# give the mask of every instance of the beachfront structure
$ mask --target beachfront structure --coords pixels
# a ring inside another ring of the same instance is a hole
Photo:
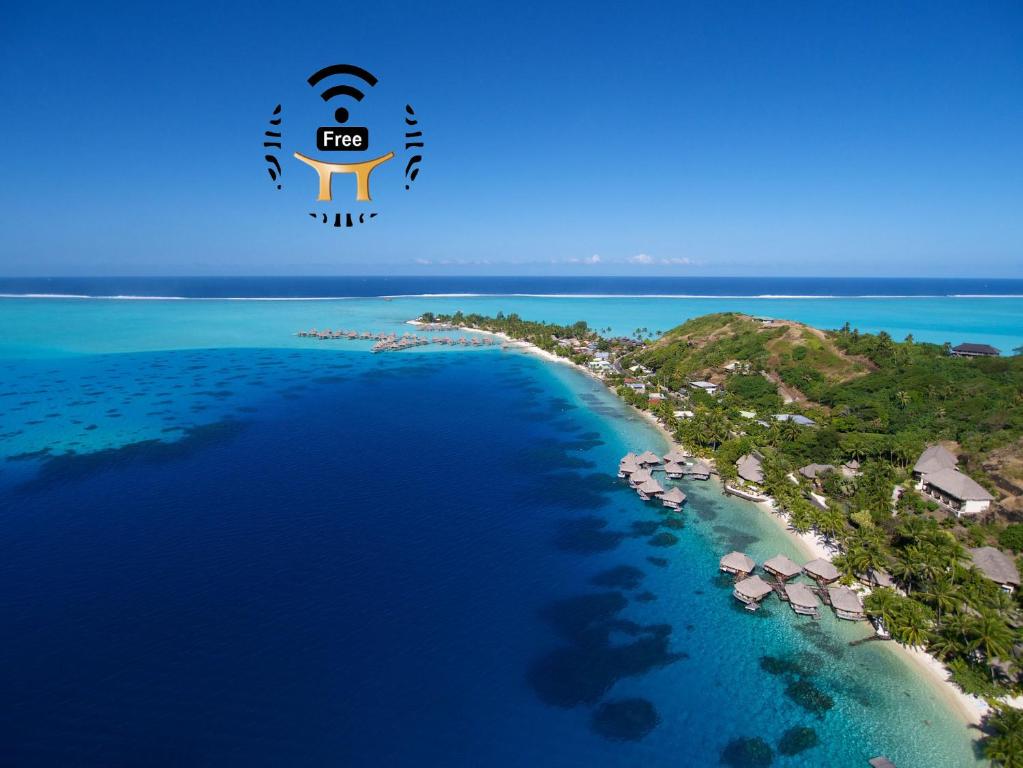
[[[841,470],[842,473],[845,477],[850,478],[859,475],[860,471],[860,462],[855,459],[843,463]]]
[[[847,587],[835,585],[827,588],[828,598],[838,618],[849,620],[864,620],[866,616],[862,602],[858,594]]]
[[[631,486],[635,488],[652,479],[652,474],[647,468],[641,468],[629,474],[629,482]]]
[[[659,465],[662,462],[659,456],[651,451],[648,450],[638,456],[639,462],[644,465],[651,466]]]
[[[733,551],[725,555],[720,559],[719,568],[722,572],[738,575],[747,576],[755,569],[756,565],[754,560],[744,553],[736,551]]]
[[[676,486],[662,493],[660,497],[663,505],[668,508],[675,510],[680,510],[682,506],[685,502],[687,497],[683,491]]]
[[[955,468],[948,468],[924,475],[921,480],[921,489],[931,498],[952,510],[956,516],[978,514],[987,510],[994,497],[974,480]]]
[[[703,391],[710,395],[715,395],[719,389],[718,385],[708,381],[704,381],[696,381],[690,382],[689,386],[695,389]]]
[[[665,464],[664,469],[668,478],[675,479],[682,479],[684,467],[677,463],[669,462]]]
[[[764,478],[762,464],[760,458],[753,454],[746,454],[738,459],[736,463],[737,471],[739,477],[747,482],[759,485],[764,482]]]
[[[711,468],[709,464],[702,460],[698,460],[691,464],[683,465],[682,470],[685,477],[698,480],[709,480],[711,473]]]
[[[814,617],[819,617],[819,602],[816,596],[807,585],[800,583],[793,583],[785,585],[785,595],[793,611],[801,615],[808,615]]]
[[[645,501],[650,500],[664,493],[664,490],[656,480],[650,479],[637,487],[636,489],[641,499]]]
[[[695,415],[694,411],[682,409],[673,411],[674,418],[681,420],[685,420],[692,419]]]
[[[752,575],[738,582],[733,589],[733,596],[737,599],[746,604],[749,610],[756,610],[759,606],[760,601],[771,593],[773,590],[771,586],[757,575]]]
[[[630,377],[624,379],[624,385],[629,388],[638,393],[644,393],[646,390],[646,384],[640,379]]]
[[[785,581],[799,575],[803,570],[800,566],[784,555],[779,554],[764,563],[763,567],[766,572],[774,576],[781,581]]]
[[[973,343],[962,343],[951,349],[950,354],[956,357],[996,357],[1000,355],[1000,350],[990,345]]]
[[[987,578],[999,585],[1004,591],[1011,593],[1020,587],[1020,574],[1012,557],[994,547],[986,546],[969,550],[972,561],[978,570]]]
[[[804,572],[823,586],[838,580],[841,574],[831,561],[821,558],[817,558],[807,563],[803,566]]]
[[[876,569],[871,568],[864,574],[858,575],[858,579],[864,584],[871,587],[882,587],[891,588],[895,587],[894,581],[886,570],[880,568]]]
[[[830,464],[823,464],[811,463],[798,469],[799,474],[808,479],[815,481],[819,480],[821,475],[835,470],[834,466]]]
[[[678,450],[672,450],[663,456],[665,463],[683,463],[687,457],[686,454]]]
[[[798,414],[775,414],[773,418],[777,421],[782,422],[790,421],[800,426],[815,426],[816,422],[805,416]]]

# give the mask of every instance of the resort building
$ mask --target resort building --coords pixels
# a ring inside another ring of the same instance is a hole
[[[772,587],[766,582],[758,576],[754,575],[740,581],[735,586],[733,590],[733,596],[737,599],[746,604],[749,610],[756,610],[759,606],[759,602],[773,591]]]
[[[987,578],[999,585],[1004,591],[1011,593],[1020,587],[1020,575],[1013,557],[993,547],[987,546],[969,550],[972,561],[978,570]]]
[[[764,478],[762,464],[760,458],[753,454],[748,454],[743,456],[736,462],[737,471],[739,477],[747,482],[758,485],[764,482]]]
[[[968,476],[954,468],[947,468],[934,473],[924,475],[921,481],[921,489],[931,498],[952,510],[957,516],[977,514],[986,511],[994,497],[985,489]]]
[[[637,487],[636,489],[641,499],[648,501],[664,493],[664,490],[656,480],[651,478]]]
[[[801,467],[798,471],[802,476],[812,480],[816,480],[823,473],[836,470],[834,466],[829,464],[819,464],[814,463]]]
[[[800,583],[794,583],[785,585],[785,595],[793,611],[801,615],[807,615],[815,617],[819,617],[819,602],[816,596],[807,585]]]
[[[635,488],[652,479],[652,474],[647,468],[641,468],[629,474],[629,484]]]
[[[829,600],[838,618],[849,620],[864,620],[866,616],[861,599],[857,593],[845,586],[829,586],[827,592]]]
[[[624,385],[636,392],[643,393],[646,391],[646,384],[639,379],[632,377],[624,378]]]
[[[681,479],[684,473],[684,469],[683,465],[673,462],[667,462],[664,467],[665,472],[668,478],[673,479]]]
[[[815,426],[816,422],[805,416],[798,414],[775,414],[773,418],[777,421],[782,422],[790,421],[800,426]]]
[[[968,343],[962,343],[951,349],[950,354],[956,357],[998,357],[1001,353],[998,349],[986,344]]]
[[[620,460],[618,474],[618,478],[624,478],[641,469],[637,456],[633,453],[629,453]]]
[[[931,445],[926,448],[914,465],[913,473],[918,482],[916,488],[955,513],[957,517],[966,514],[976,514],[986,511],[994,497],[974,480],[957,469],[958,458],[941,445]]]
[[[822,558],[818,558],[805,564],[803,568],[806,574],[815,580],[822,586],[833,583],[839,579],[841,574],[832,562]]]
[[[859,475],[860,471],[860,461],[853,459],[843,464],[841,470],[842,473],[845,477],[850,478]]]
[[[663,456],[665,463],[683,463],[687,457],[685,453],[677,450],[672,450]]]
[[[656,454],[649,450],[639,455],[638,459],[641,464],[651,466],[657,465],[661,463],[660,457]]]
[[[931,445],[926,448],[918,459],[913,469],[914,477],[921,479],[924,475],[937,472],[944,469],[955,468],[958,463],[957,457],[941,445]]]
[[[733,551],[725,555],[720,559],[719,568],[722,572],[738,575],[748,576],[755,569],[756,565],[754,560],[744,553],[736,551]]]
[[[716,395],[719,389],[718,385],[708,381],[696,381],[690,382],[689,386],[695,389],[703,391],[710,395]]]
[[[766,572],[774,576],[781,581],[785,581],[799,575],[803,570],[800,566],[784,555],[779,554],[764,563],[763,567]]]
[[[683,475],[688,478],[698,480],[709,480],[711,473],[711,467],[706,461],[700,460],[696,460],[693,464],[683,465],[682,468]]]
[[[688,410],[677,410],[672,412],[676,419],[683,420],[687,420],[693,418],[695,414],[694,411]]]
[[[871,587],[877,587],[894,588],[895,584],[889,573],[885,569],[870,569],[864,574],[858,575],[858,579],[864,584]]]
[[[676,486],[662,493],[660,497],[663,505],[668,508],[675,510],[680,510],[682,506],[685,502],[687,497],[683,491]]]

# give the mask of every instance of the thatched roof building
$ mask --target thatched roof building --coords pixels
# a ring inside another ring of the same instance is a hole
[[[758,576],[754,575],[742,580],[736,584],[733,593],[736,598],[747,604],[757,602],[761,600],[772,592],[772,587],[766,582]]]
[[[785,593],[791,608],[798,614],[815,616],[819,615],[819,602],[816,596],[807,585],[800,583],[794,583],[785,585]]]
[[[749,483],[759,484],[763,482],[764,478],[761,460],[756,456],[752,454],[748,454],[739,458],[736,464],[738,476]]]
[[[802,568],[790,559],[782,554],[778,554],[765,562],[763,566],[765,571],[773,575],[782,580],[790,579],[798,575],[802,572]]]
[[[674,509],[680,509],[687,499],[686,495],[680,488],[674,487],[661,494],[661,499],[664,506]]]
[[[803,567],[805,572],[810,576],[819,582],[827,584],[835,581],[842,575],[831,561],[822,558],[818,558],[806,563]]]
[[[719,569],[724,572],[734,574],[750,574],[755,569],[756,565],[754,560],[744,553],[736,551],[733,551],[723,556],[720,560]]]
[[[851,620],[863,620],[866,616],[860,596],[852,590],[843,586],[829,586],[828,591],[828,596],[837,616],[842,619]]]
[[[1005,553],[993,547],[987,546],[968,550],[974,564],[983,575],[1000,586],[1007,591],[1013,591],[1020,586],[1020,575],[1014,559]]]

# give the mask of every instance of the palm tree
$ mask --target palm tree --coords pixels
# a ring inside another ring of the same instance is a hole
[[[984,611],[970,624],[970,632],[972,639],[969,646],[971,650],[980,650],[987,659],[989,664],[995,659],[1001,657],[1007,657],[1011,652],[1013,641],[1012,633],[1001,617],[991,611]],[[992,667],[991,673],[994,680],[994,672]]]
[[[886,627],[891,627],[899,605],[899,596],[890,588],[881,587],[875,590],[866,598],[865,605],[869,613],[879,618]]]
[[[900,390],[895,393],[896,400],[899,404],[901,408],[905,408],[909,404],[910,400],[910,395],[906,391]]]
[[[1023,768],[1023,711],[1009,707],[999,707],[984,721],[989,734],[983,739],[984,755],[995,765],[1005,768]]]
[[[925,598],[934,605],[937,613],[937,623],[941,627],[942,619],[942,610],[951,611],[961,603],[960,591],[949,578],[943,577],[934,580],[924,594]]]

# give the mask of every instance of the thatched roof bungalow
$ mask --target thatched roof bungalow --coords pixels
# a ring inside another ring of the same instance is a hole
[[[744,553],[736,551],[733,551],[725,555],[720,559],[719,568],[722,572],[736,574],[748,575],[755,569],[756,565],[754,560]]]
[[[864,620],[866,616],[860,596],[852,590],[844,586],[829,586],[828,591],[828,597],[837,616],[842,619],[849,620]]]
[[[791,608],[798,614],[814,616],[819,616],[819,602],[816,596],[808,586],[802,583],[794,583],[785,585],[785,593]]]
[[[805,564],[803,568],[807,574],[821,584],[829,584],[839,579],[841,574],[831,561],[821,558],[817,558]]]
[[[779,579],[783,581],[793,578],[802,572],[802,568],[790,559],[782,554],[778,554],[765,562],[763,566],[764,570]]]

